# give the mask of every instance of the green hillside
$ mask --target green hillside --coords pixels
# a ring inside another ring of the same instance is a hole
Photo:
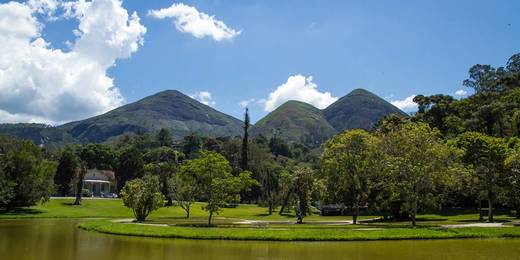
[[[355,129],[359,128],[369,130],[383,117],[390,114],[398,114],[406,116],[407,114],[385,100],[366,90],[362,89],[355,89],[347,95],[343,97],[322,111],[323,112],[328,122],[338,131],[343,131],[347,129]]]
[[[56,127],[51,127],[39,124],[0,124],[0,133],[8,134],[33,140],[36,144],[47,143],[78,142],[102,142],[126,133],[137,133],[154,132],[166,127],[175,138],[181,138],[192,133],[204,136],[234,136],[242,134],[242,121],[220,112],[189,97],[176,90],[167,90],[145,98],[136,102],[120,107],[104,114],[83,120],[69,123]]]
[[[234,136],[242,134],[242,122],[235,118],[220,112],[189,97],[178,91],[174,90],[167,90],[145,98],[136,102],[123,106],[102,115],[80,121],[69,123],[60,127],[80,141],[99,142],[105,141],[109,138],[130,132],[136,133],[157,131],[163,128],[169,129],[173,136],[177,138],[181,138],[192,133],[194,133],[204,136]]]
[[[251,131],[253,136],[257,136],[261,134],[268,138],[275,134],[288,142],[300,142],[313,147],[318,146],[327,139],[336,133],[335,129],[328,123],[320,110],[306,103],[295,101],[288,101],[266,116],[255,124]]]

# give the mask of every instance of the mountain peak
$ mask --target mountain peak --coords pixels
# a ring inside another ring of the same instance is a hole
[[[105,141],[109,138],[127,133],[150,132],[155,132],[163,128],[169,129],[173,136],[177,138],[181,138],[192,133],[194,133],[204,136],[211,136],[215,137],[224,136],[234,136],[242,134],[242,122],[236,118],[220,112],[176,90],[165,90],[144,98],[133,103],[128,104],[106,113],[92,118],[67,124],[62,127],[76,138],[90,142],[100,142]]]
[[[373,94],[373,93],[363,88],[357,88],[353,90],[347,95],[354,94]]]
[[[336,132],[332,126],[327,122],[321,110],[305,102],[290,100],[283,104],[256,123],[251,130],[252,136],[258,136],[261,134],[266,137],[269,138],[275,135],[290,143],[295,142],[303,143],[311,147],[317,147]]]
[[[393,105],[368,90],[359,88],[352,91],[332,104],[323,111],[329,123],[338,131],[343,131],[349,129],[355,129],[359,128],[369,130],[383,117],[390,114],[395,114],[406,115],[405,113]]]

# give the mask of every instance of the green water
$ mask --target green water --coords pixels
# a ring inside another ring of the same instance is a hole
[[[202,259],[296,259],[300,260],[313,259],[418,259],[422,260],[431,259],[520,259],[520,239],[462,240],[393,241],[363,242],[271,242],[187,240],[130,237],[101,234],[80,230],[75,227],[77,220],[10,220],[0,222],[0,259],[85,259],[92,260],[115,259],[185,259],[189,260]]]

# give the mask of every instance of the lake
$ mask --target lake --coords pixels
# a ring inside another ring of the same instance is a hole
[[[475,259],[520,259],[520,239],[486,239],[402,241],[350,242],[274,242],[199,240],[168,239],[156,238],[131,237],[102,234],[80,230],[75,226],[80,220],[40,220],[0,220],[0,259],[83,259],[87,260],[122,259],[187,259],[191,260],[202,259],[296,259],[300,260],[313,259]]]

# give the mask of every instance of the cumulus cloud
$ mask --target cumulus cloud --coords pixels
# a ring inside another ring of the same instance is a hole
[[[137,14],[128,15],[120,0],[80,0],[72,2],[60,2],[48,0],[36,0],[23,3],[11,2],[0,5],[0,48],[3,52],[0,56],[0,115],[0,122],[42,122],[56,124],[90,116],[105,112],[123,104],[124,100],[119,91],[113,84],[113,79],[107,76],[107,70],[115,64],[117,59],[128,58],[142,44],[146,28],[140,24]],[[52,48],[50,43],[40,36],[44,25],[36,17],[37,13],[54,13],[57,7],[64,8],[67,18],[79,20],[79,25],[75,32],[76,38],[71,44],[71,50],[67,52]]]
[[[457,90],[455,93],[455,95],[460,96],[462,97],[467,95],[468,94],[467,91],[466,91],[462,89],[461,90]]]
[[[308,77],[300,75],[289,76],[286,83],[285,83],[277,87],[277,89],[269,94],[268,98],[263,102],[265,111],[270,112],[272,111],[285,102],[291,100],[295,100],[305,102],[321,109],[325,108],[339,98],[333,96],[328,92],[321,92],[317,89],[317,85],[312,82],[312,76]]]
[[[190,95],[190,97],[204,104],[209,106],[214,107],[216,106],[216,102],[213,100],[212,99],[211,93],[207,91],[199,91],[201,92],[197,92],[194,94]]]
[[[55,11],[59,8],[60,4],[61,3],[57,0],[27,0],[27,5],[31,8],[32,12],[33,12],[45,15],[52,20],[54,20],[58,18],[54,16]]]
[[[148,15],[158,19],[172,18],[177,29],[182,32],[191,34],[197,38],[202,38],[208,36],[213,38],[214,40],[219,41],[226,39],[232,39],[239,35],[242,32],[228,27],[224,22],[217,20],[214,17],[199,11],[194,7],[186,5],[182,3],[173,3],[170,7],[157,10],[149,10]]]
[[[412,95],[400,100],[391,100],[390,103],[402,110],[406,112],[413,112],[417,110],[417,105],[413,100],[416,95]]]
[[[254,98],[250,98],[252,99],[243,100],[239,102],[240,107],[244,109],[245,108],[249,106],[249,104],[254,102],[257,100]]]

